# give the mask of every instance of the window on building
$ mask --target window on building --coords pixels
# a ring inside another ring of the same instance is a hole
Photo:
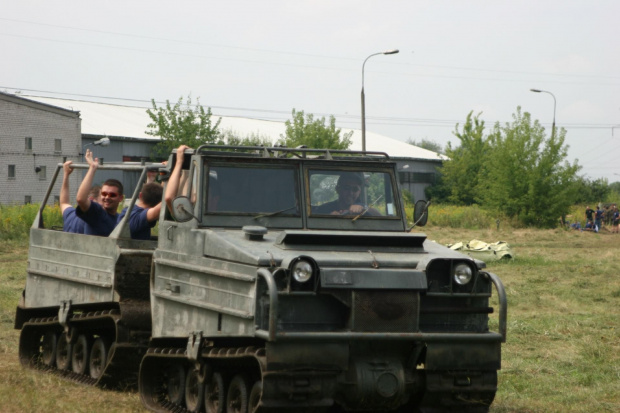
[[[16,172],[15,165],[8,165],[8,178],[11,179],[15,179],[16,175]]]
[[[31,151],[32,149],[32,137],[26,137],[25,140],[25,150],[27,151]]]
[[[25,204],[31,204],[32,202],[32,196],[30,195],[26,195],[24,201]]]
[[[57,154],[58,153],[62,152],[62,140],[60,139],[55,139],[54,142],[54,150]]]
[[[430,173],[424,172],[399,172],[399,179],[401,183],[428,183],[432,184],[435,183],[435,173],[429,172]]]
[[[54,198],[54,204],[58,204],[57,205],[60,203],[60,199],[58,195],[55,195]]]
[[[46,166],[40,166],[40,171],[39,169],[38,175],[40,180],[46,180]]]

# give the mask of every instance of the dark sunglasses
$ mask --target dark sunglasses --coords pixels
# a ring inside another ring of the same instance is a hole
[[[102,197],[108,197],[113,199],[117,197],[119,195],[116,193],[110,192],[106,192],[102,191],[101,193]]]

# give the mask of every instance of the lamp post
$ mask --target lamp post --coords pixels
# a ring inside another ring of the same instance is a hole
[[[533,89],[533,88],[529,90],[536,93],[545,93],[549,94],[553,97],[554,103],[554,111],[552,127],[552,140],[555,136],[555,124],[556,104],[556,100],[555,96],[551,92],[543,90],[537,89]]]
[[[83,146],[83,151],[85,154],[85,148],[90,145],[99,146],[109,146],[110,144],[110,140],[107,136],[93,142],[87,144]]]
[[[366,61],[371,57],[382,54],[385,55],[395,54],[399,53],[399,49],[390,50],[369,55],[364,61],[362,67],[362,78],[361,101],[361,112],[362,134],[362,151],[366,151],[365,126],[365,105],[364,82],[364,69]]]

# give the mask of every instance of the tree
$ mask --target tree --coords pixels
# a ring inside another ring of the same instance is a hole
[[[231,130],[228,130],[221,132],[218,138],[218,144],[226,145],[239,146],[263,146],[268,147],[272,146],[271,140],[268,136],[262,135],[256,133],[252,133],[243,138]]]
[[[157,106],[154,100],[152,100],[153,109],[147,109],[147,113],[153,121],[146,126],[150,129],[145,132],[152,136],[158,136],[162,139],[154,148],[153,153],[155,157],[164,158],[175,148],[183,143],[195,149],[203,144],[216,143],[220,135],[218,129],[221,119],[218,119],[214,124],[211,118],[212,114],[210,108],[204,109],[197,98],[196,106],[192,108],[192,101],[189,95],[184,105],[182,97],[172,106],[168,99],[164,108]]]
[[[538,121],[532,122],[529,112],[522,113],[519,106],[512,123],[501,127],[497,122],[488,140],[492,149],[478,182],[479,194],[484,206],[503,211],[509,216],[516,216],[523,224],[551,227],[556,224],[560,216],[567,214],[574,197],[576,174],[580,168],[576,163],[570,164],[565,160],[568,148],[564,144],[566,132],[563,128],[557,133],[546,139],[543,128]]]
[[[441,170],[441,183],[447,187],[444,191],[436,189],[436,193],[449,192],[448,199],[455,204],[470,205],[479,202],[478,187],[491,149],[488,142],[484,137],[484,121],[480,120],[480,113],[473,118],[473,111],[467,115],[466,121],[460,131],[458,123],[453,134],[460,140],[460,145],[454,148],[449,141],[446,150],[446,156],[450,158],[442,164]]]
[[[432,151],[437,153],[444,154],[444,150],[441,145],[431,140],[429,140],[425,138],[424,138],[419,141],[417,141],[413,139],[410,139],[406,142],[409,144],[415,146]]]
[[[285,121],[285,134],[281,135],[279,143],[291,148],[304,145],[310,148],[329,149],[348,149],[352,142],[350,138],[353,132],[346,133],[341,137],[341,129],[335,127],[335,120],[334,116],[330,116],[329,125],[325,125],[325,118],[315,119],[312,114],[304,115],[303,111],[297,112],[294,108],[292,111],[292,120]]]

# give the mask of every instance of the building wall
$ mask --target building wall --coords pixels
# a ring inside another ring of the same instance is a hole
[[[41,202],[57,167],[65,159],[78,161],[81,142],[81,124],[79,113],[46,105],[0,92],[0,204],[24,204],[29,200],[33,202]],[[71,195],[74,199],[80,178],[75,173],[70,182]],[[59,181],[51,194],[48,203],[52,203],[59,194],[60,184]],[[14,177],[9,177],[9,166],[14,164]],[[31,138],[31,149],[26,149],[26,138]],[[60,148],[56,147],[56,140],[60,140]],[[41,172],[35,172],[36,167],[41,168]]]
[[[152,149],[158,142],[158,140],[150,140],[120,137],[109,137],[110,141],[109,145],[104,147],[92,145],[94,142],[102,138],[102,136],[96,135],[83,135],[82,139],[83,149],[91,149],[96,158],[103,159],[103,163],[119,163],[124,161],[135,162],[140,162],[143,160],[148,163],[154,161],[151,157]],[[139,173],[135,172],[98,170],[93,183],[99,185],[108,179],[118,179],[123,185],[126,198],[131,197],[139,179]]]
[[[425,189],[435,183],[437,173],[437,169],[443,163],[439,160],[435,161],[415,159],[397,158],[393,158],[397,163],[398,178],[402,190],[406,190],[412,194],[414,201],[423,200],[427,200],[425,193]]]

